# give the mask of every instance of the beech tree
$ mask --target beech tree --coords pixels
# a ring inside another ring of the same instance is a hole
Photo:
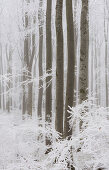
[[[43,13],[43,8],[42,10],[43,6],[43,0],[40,0],[39,3],[38,19],[39,20],[39,87],[38,102],[38,111],[37,109],[38,113],[38,116],[41,117],[42,117],[42,106],[43,92],[43,80],[41,79],[40,78],[43,74],[43,66],[42,68],[43,60],[43,55],[42,57],[43,53],[43,18],[44,20],[43,16],[44,18]]]
[[[106,106],[107,108],[109,104],[108,103],[108,99],[109,101],[108,96],[109,95],[108,92],[109,92],[108,89],[108,31],[109,33],[108,28],[108,23],[106,23],[106,10],[107,2],[108,1],[104,0],[104,33],[105,47],[105,77],[106,91]]]
[[[47,0],[46,18],[46,73],[49,73],[47,74],[51,73],[52,67],[52,44],[51,29],[51,22],[52,6],[52,0]],[[52,78],[51,76],[47,76],[46,81],[46,120],[47,122],[51,122],[51,118],[52,106],[52,84],[51,80]]]
[[[30,115],[32,115],[32,94],[33,84],[31,80],[32,78],[32,70],[33,60],[35,56],[35,34],[33,31],[32,35],[32,37],[30,33],[27,33],[27,32],[31,25],[30,22],[31,24],[31,20],[28,19],[30,19],[28,15],[28,11],[26,11],[25,16],[25,31],[26,33],[24,41],[24,66],[25,66],[27,70],[27,74],[26,76],[24,72],[23,80],[24,82],[27,78],[29,80],[28,87],[27,101],[26,102],[25,94],[25,89],[24,87],[23,102],[23,113],[25,113],[26,109],[26,104],[27,102],[27,113]],[[36,17],[31,18],[33,19],[33,24],[35,27]],[[28,6],[30,2],[31,1],[27,1]],[[32,48],[30,49],[31,44],[32,44]]]
[[[0,61],[1,59],[0,66],[0,75],[2,75],[2,46],[0,42]],[[2,80],[0,80],[0,109],[2,109],[2,94],[1,96],[2,90]]]
[[[67,110],[68,110],[68,106],[73,106],[74,96],[74,87],[75,71],[75,52],[74,48],[75,50],[74,43],[74,31],[73,16],[72,5],[72,1],[70,1],[66,0],[66,11],[67,27],[67,40],[68,56],[68,60],[67,77],[67,81],[66,96],[65,113],[64,131],[64,135],[65,137],[73,135],[72,134],[72,132],[69,126],[69,119],[70,115]]]
[[[12,97],[9,91],[12,87],[12,83],[10,79],[10,75],[12,75],[12,68],[11,70],[12,66],[12,51],[13,53],[11,46],[8,47],[8,45],[6,45],[6,52],[7,66],[7,71],[8,79],[9,79],[7,83],[7,93],[8,91],[6,106],[7,111],[10,112],[10,108],[12,105]]]
[[[55,123],[56,127],[56,130],[61,133],[63,134],[63,86],[64,85],[63,78],[63,71],[64,73],[63,64],[64,60],[63,49],[63,35],[62,18],[63,4],[63,0],[57,0],[56,5],[56,50],[57,54],[56,59],[56,125]]]
[[[81,34],[80,44],[81,42],[80,49],[80,64],[79,81],[79,91],[80,103],[85,100],[87,99],[88,91],[88,63],[89,47],[89,26],[88,9],[88,0],[83,0],[80,2],[82,2],[81,19],[81,24],[80,28]]]

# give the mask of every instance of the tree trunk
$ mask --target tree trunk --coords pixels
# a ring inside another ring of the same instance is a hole
[[[28,84],[28,92],[27,105],[27,114],[31,116],[32,116],[32,97],[33,83],[31,81],[32,77],[31,72],[31,68],[30,66],[28,75],[29,77],[28,78],[30,82]]]
[[[108,24],[106,24],[106,9],[105,9],[107,4],[106,0],[104,2],[104,32],[105,46],[105,77],[106,91],[106,106],[107,108],[109,104],[108,103],[108,99],[109,101],[108,96]]]
[[[1,59],[0,64],[0,77],[2,74],[2,46],[0,42],[0,61]],[[0,109],[2,109],[2,79],[0,79]]]
[[[27,112],[31,117],[32,115],[32,103],[33,93],[32,95],[33,91],[33,87],[32,76],[32,69],[33,61],[35,54],[35,33],[33,33],[32,36],[32,50],[30,54],[30,59],[27,60],[30,62],[27,63],[28,73],[28,81],[29,79],[28,87],[28,91],[27,106]],[[34,25],[36,21],[35,20],[37,19],[34,18]],[[30,50],[29,48],[28,50]]]
[[[67,39],[68,55],[68,62],[67,75],[67,79],[66,96],[65,112],[65,116],[64,133],[64,137],[67,137],[72,135],[72,131],[69,126],[69,119],[70,113],[68,113],[68,106],[73,106],[74,96],[74,87],[75,71],[75,58],[74,41],[74,31],[73,16],[72,5],[72,1],[70,1],[66,0],[66,11],[67,27]]]
[[[52,7],[52,0],[47,0],[47,4],[46,17],[46,73],[51,74],[52,70],[52,43],[51,28],[51,23]],[[46,121],[47,123],[51,123],[52,113],[52,80],[51,82],[52,76],[47,76],[46,81]],[[51,141],[47,138],[46,139],[46,145],[51,145]],[[49,153],[50,149],[49,149],[45,152],[48,153]]]
[[[24,65],[26,68],[26,72],[27,70],[26,77],[24,73],[24,75],[25,81],[28,80],[28,87],[27,85],[28,91],[27,98],[27,102],[26,102],[26,98],[24,97],[26,97],[25,92],[26,88],[25,90],[25,83],[23,87],[24,92],[23,97],[23,108],[24,112],[26,107],[25,106],[26,104],[27,103],[27,112],[31,117],[32,115],[32,89],[33,85],[32,80],[32,69],[33,61],[35,54],[35,32],[34,34],[33,32],[31,37],[30,33],[27,33],[25,37],[24,44]],[[31,25],[31,21],[32,19],[28,16],[28,12],[25,12],[25,30],[27,30]],[[32,26],[35,26],[36,20],[35,15],[33,18],[33,23],[34,25]],[[28,0],[27,2],[29,5],[30,1]],[[32,45],[32,50],[31,47],[31,43]]]
[[[23,79],[22,77],[23,84],[22,88],[23,90],[22,103],[22,114],[23,116],[26,112],[26,93],[25,89],[26,91],[25,84],[24,83],[26,79],[25,76],[25,71],[23,74]]]
[[[56,9],[56,31],[57,45],[56,49],[57,51],[56,68],[56,121],[55,119],[56,123],[56,130],[61,133],[63,134],[63,83],[64,85],[63,78],[63,62],[64,58],[63,51],[63,35],[62,18],[63,1],[64,0],[57,0]]]
[[[47,4],[46,19],[46,71],[47,73],[51,73],[52,65],[52,44],[51,29],[51,14],[52,10],[51,12],[52,6],[52,0],[47,0]],[[47,122],[51,122],[51,118],[52,106],[52,83],[50,82],[52,78],[51,76],[47,76],[46,81],[46,120]]]
[[[23,84],[23,88],[22,86],[23,90],[23,97],[22,101],[23,99],[22,104],[22,114],[25,114],[27,110],[26,95],[26,89],[25,82],[27,79],[27,74],[24,69],[23,76],[23,80],[22,78]],[[24,60],[23,67],[27,69],[29,55],[28,51],[29,49],[28,36],[30,35],[26,34],[25,36],[24,43]],[[25,31],[28,27],[28,14],[26,11],[25,16]]]
[[[82,4],[81,19],[81,39],[80,54],[80,68],[79,83],[79,91],[80,99],[80,103],[85,100],[87,99],[88,91],[88,63],[89,47],[89,26],[88,11],[88,0],[82,0]]]
[[[39,18],[39,87],[38,102],[38,117],[41,118],[42,116],[42,100],[43,98],[42,99],[43,95],[43,80],[40,79],[40,78],[43,74],[42,60],[43,48],[43,8],[42,10],[43,4],[43,0],[40,0],[39,5],[38,20]]]
[[[7,69],[8,79],[9,79],[7,83],[7,88],[6,88],[8,93],[7,96],[6,108],[8,112],[10,112],[10,108],[12,105],[12,99],[10,91],[12,87],[12,84],[10,79],[10,75],[12,75],[12,68],[11,70],[12,64],[12,50],[10,45],[9,50],[7,44],[6,46],[6,50],[7,64]]]

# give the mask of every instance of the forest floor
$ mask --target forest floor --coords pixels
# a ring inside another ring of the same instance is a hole
[[[108,111],[104,108],[95,107],[88,111],[84,112],[85,116],[83,120],[83,129],[77,136],[72,136],[71,140],[60,140],[58,134],[55,130],[50,127],[45,128],[45,123],[43,129],[43,126],[39,126],[36,117],[31,118],[26,115],[24,120],[22,120],[22,114],[18,111],[14,111],[11,113],[2,113],[0,110],[0,170],[67,170],[68,162],[72,161],[72,154],[73,156],[74,164],[77,170],[82,170],[86,167],[92,167],[87,170],[96,170],[100,167],[105,167],[105,169],[109,170],[109,119],[109,115]],[[54,142],[52,144],[52,149],[49,154],[45,154],[47,147],[45,144],[45,136],[49,137],[48,134],[52,134],[52,138]],[[87,105],[82,105],[77,108],[83,108]],[[78,148],[82,149],[78,152]],[[74,148],[73,153],[71,148]],[[79,115],[79,109],[78,112]]]
[[[42,155],[38,155],[38,151],[39,147],[42,147],[42,149],[44,149],[44,145],[43,148],[42,145],[37,143],[36,140],[38,134],[38,130],[36,120],[29,119],[25,120],[22,120],[20,114],[14,113],[8,114],[10,113],[1,113],[0,111],[0,170],[37,170],[42,169],[40,163],[38,166],[38,161],[36,160],[40,159],[40,156]]]

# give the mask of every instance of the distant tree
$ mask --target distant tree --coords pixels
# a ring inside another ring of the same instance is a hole
[[[4,110],[6,109],[5,104],[5,97],[4,90],[5,92],[4,87],[4,83],[3,78],[0,80],[1,85],[0,86],[1,90],[0,88],[0,92],[1,96],[0,94],[1,102],[0,100],[1,105],[1,109]],[[2,47],[3,49],[2,44],[1,42],[0,44],[0,73],[3,77],[4,71],[3,73],[4,70],[3,69],[3,54]]]
[[[75,71],[75,52],[74,43],[75,45],[74,40],[74,31],[73,16],[72,5],[72,1],[70,1],[66,0],[66,11],[67,27],[67,39],[68,55],[68,60],[67,77],[67,81],[66,96],[65,113],[64,131],[64,136],[66,137],[72,135],[72,131],[69,126],[69,121],[70,113],[68,113],[68,106],[73,106],[74,96],[74,87]]]
[[[78,0],[74,0],[73,11],[73,15],[74,29],[74,36],[75,50],[75,67],[76,65],[75,70],[75,74],[76,72],[75,77],[74,88],[75,92],[73,104],[75,105],[78,104],[78,69],[79,71],[78,66],[79,61],[78,54],[78,48],[79,50],[78,46],[79,32],[79,23],[77,22],[78,8]]]
[[[63,35],[62,18],[63,4],[63,0],[57,0],[56,7],[56,46],[57,44],[56,49],[57,54],[56,63],[56,130],[61,133],[63,134],[63,86],[64,82],[63,81],[63,71],[64,73],[63,64],[64,59],[63,50]]]
[[[28,87],[28,89],[27,100],[28,101],[26,101],[25,90],[25,84],[24,87],[23,102],[23,113],[25,113],[26,111],[26,103],[27,102],[27,109],[27,113],[30,115],[32,115],[32,94],[33,84],[31,80],[32,76],[32,70],[33,60],[35,56],[35,33],[33,32],[31,37],[31,34],[27,32],[30,27],[30,22],[31,24],[30,17],[28,15],[28,11],[26,11],[25,14],[25,31],[26,33],[24,41],[24,66],[25,66],[27,70],[27,74],[26,76],[24,72],[23,81],[26,81],[27,79],[29,80]],[[33,23],[35,26],[36,19],[35,17],[31,18],[33,19]],[[29,6],[30,1],[28,0],[27,3]],[[31,46],[32,43],[32,48],[30,48]]]
[[[80,44],[81,42],[80,49],[80,65],[79,82],[79,91],[80,99],[80,103],[85,100],[87,99],[88,91],[88,63],[89,47],[89,26],[88,9],[88,0],[81,0],[82,2],[81,19],[81,24],[80,28],[81,34],[81,39],[79,40],[81,40]]]
[[[0,77],[2,74],[2,44],[0,42]],[[0,79],[0,109],[2,109],[2,79]]]
[[[42,67],[43,62],[42,58],[43,52],[43,20],[44,20],[43,16],[44,18],[43,13],[43,8],[42,10],[43,4],[43,0],[40,0],[39,3],[38,19],[39,20],[39,87],[38,102],[38,111],[37,109],[38,113],[38,117],[42,117],[42,104],[43,90],[43,80],[41,79],[40,78],[43,74],[43,65]]]
[[[10,91],[12,87],[12,83],[10,79],[10,75],[12,75],[12,55],[13,51],[10,45],[8,49],[8,45],[6,45],[6,52],[7,66],[7,71],[8,79],[9,79],[7,83],[7,93],[8,91],[7,96],[6,108],[9,113],[10,111],[10,109],[12,105],[12,97],[9,91]]]
[[[109,99],[108,94],[109,96],[108,85],[108,31],[109,33],[108,28],[108,23],[106,23],[106,10],[107,2],[108,1],[104,0],[104,32],[105,46],[105,77],[106,91],[106,107],[108,107],[109,103],[108,105],[109,100],[108,97]]]
[[[26,31],[28,28],[29,22],[28,17],[28,13],[26,10],[24,18],[24,24],[25,30],[26,34],[25,32],[26,36],[25,34],[24,45],[24,56],[23,67],[27,68],[29,61],[28,62],[29,58],[29,41],[30,35],[28,35]],[[22,113],[25,114],[27,110],[27,104],[26,99],[27,101],[26,96],[26,87],[24,82],[23,84],[23,98],[22,103],[23,101],[22,106]],[[25,82],[27,78],[25,70],[23,73],[23,77],[22,81]]]
[[[31,57],[29,61],[28,70],[29,71],[28,74],[29,81],[30,81],[28,85],[28,93],[27,108],[27,113],[30,115],[32,115],[32,101],[33,87],[33,82],[31,82],[32,76],[32,70],[33,60],[35,56],[35,33],[33,33],[32,36],[32,52],[30,57]],[[35,23],[35,18],[34,20],[34,25]]]

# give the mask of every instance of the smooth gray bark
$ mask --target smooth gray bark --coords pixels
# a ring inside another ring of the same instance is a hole
[[[106,106],[107,108],[109,104],[108,103],[108,99],[109,101],[108,96],[108,25],[106,23],[106,8],[105,10],[107,3],[107,1],[105,0],[104,3],[104,32],[105,46],[105,77],[106,91]]]
[[[1,59],[0,64],[0,77],[2,74],[2,45],[0,43],[0,61]],[[0,109],[2,109],[2,80],[0,80]]]
[[[26,95],[26,89],[25,82],[27,79],[27,75],[25,71],[23,73],[23,79],[22,77],[23,85],[23,92],[22,107],[22,114],[25,114],[27,110],[27,104],[26,100],[27,102]],[[28,36],[27,33],[24,40],[24,58],[23,67],[27,68],[29,55],[28,51],[29,47]],[[25,16],[25,29],[29,28],[28,27],[28,14],[26,11]]]
[[[52,10],[51,12],[52,8],[52,0],[47,0],[46,18],[46,71],[47,73],[51,73],[52,65],[52,43],[51,28],[51,18]],[[52,82],[50,82],[52,78],[52,76],[47,76],[46,81],[46,120],[47,122],[51,122],[51,118],[52,106]]]
[[[89,25],[88,10],[88,0],[82,0],[82,4],[81,19],[81,39],[80,54],[80,67],[79,82],[79,91],[80,103],[85,100],[87,99],[88,91],[88,63],[89,47]]]
[[[43,50],[43,16],[44,18],[43,13],[43,8],[42,10],[43,4],[43,0],[40,0],[39,5],[38,17],[39,23],[39,87],[38,102],[38,108],[37,113],[38,111],[38,117],[40,117],[41,119],[42,115],[42,106],[43,92],[43,80],[40,79],[40,78],[43,74],[43,68],[42,66],[43,62],[42,58]]]
[[[46,73],[51,74],[52,70],[52,40],[51,23],[52,7],[52,0],[47,0],[46,18]],[[51,81],[52,77],[53,76],[47,76],[46,81],[46,113],[45,118],[47,123],[51,123],[52,115],[52,79]],[[51,145],[51,141],[47,138],[46,139],[46,145]],[[48,153],[50,152],[50,149],[49,149],[45,152]]]
[[[28,93],[27,108],[27,113],[32,116],[32,105],[33,101],[32,103],[33,94],[32,96],[33,91],[33,87],[32,76],[32,70],[33,60],[35,56],[35,33],[33,33],[32,36],[32,50],[30,55],[30,59],[28,65],[28,72],[29,70],[28,77],[29,81],[30,81],[28,85]],[[35,17],[34,19],[34,25],[35,23]]]
[[[63,0],[57,0],[56,7],[56,40],[57,44],[56,49],[57,54],[56,63],[56,118],[55,122],[56,120],[55,126],[56,124],[56,130],[61,133],[63,134],[63,88],[64,84],[63,79],[63,71],[64,73],[63,64],[64,59],[63,50],[63,35],[62,18],[63,2]]]
[[[12,105],[12,99],[10,91],[12,87],[12,84],[10,79],[10,75],[12,75],[12,68],[11,70],[12,66],[12,50],[10,46],[8,50],[8,46],[6,44],[6,51],[7,65],[7,72],[9,80],[8,79],[7,86],[7,93],[8,91],[7,96],[6,108],[9,113],[10,111],[10,109]]]
[[[23,113],[24,115],[27,110],[27,115],[28,113],[31,117],[32,115],[32,90],[33,86],[32,79],[32,70],[33,60],[35,56],[35,33],[32,33],[32,37],[28,32],[25,37],[24,44],[24,66],[25,66],[27,70],[27,72],[26,76],[24,72],[23,81],[29,80],[28,81],[28,88],[27,86],[28,90],[27,99],[26,98],[25,89],[26,91],[25,87],[25,83],[23,87],[24,92],[23,97],[23,103],[22,110],[24,111]],[[26,30],[30,27],[30,23],[31,21],[29,19],[28,12],[26,12],[25,15],[25,30]],[[36,22],[36,18],[34,16],[33,20],[34,26]],[[32,42],[32,48],[30,51],[31,40]],[[29,1],[26,2],[29,3]]]
[[[73,16],[72,5],[72,1],[70,1],[66,0],[66,11],[67,27],[67,39],[68,55],[68,62],[67,75],[67,79],[66,96],[65,113],[64,131],[64,137],[67,137],[72,135],[72,131],[69,126],[70,113],[68,113],[68,106],[73,106],[74,96],[74,87],[75,71],[75,52],[74,47],[75,49],[74,44],[74,31]]]

